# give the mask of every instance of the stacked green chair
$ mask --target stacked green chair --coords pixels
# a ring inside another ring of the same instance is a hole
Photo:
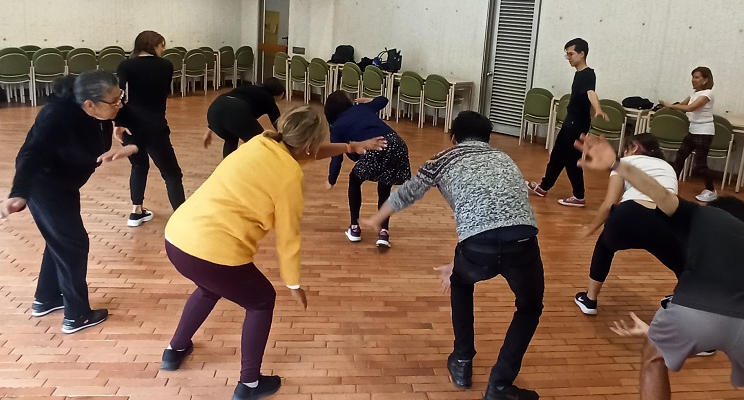
[[[98,67],[98,61],[95,53],[92,49],[84,48],[77,48],[69,51],[66,58],[67,68],[67,74],[76,76],[84,72],[96,70]]]
[[[438,120],[439,110],[445,110],[445,120],[447,117],[447,108],[449,93],[449,89],[448,84],[443,83],[440,79],[433,78],[430,75],[425,79],[423,92],[424,96],[423,102],[424,110],[428,107],[434,109],[435,113],[433,117],[433,126],[436,126]],[[447,129],[447,123],[445,122],[445,132]]]
[[[318,58],[313,58],[308,67],[308,86],[311,93],[313,88],[320,88],[321,102],[324,103],[329,93],[329,66],[325,60]]]
[[[237,78],[236,59],[234,49],[230,46],[224,46],[219,49],[220,71],[221,84],[224,84],[228,76],[232,83],[233,88],[235,88],[237,84]]]
[[[217,58],[213,49],[205,46],[200,48],[204,53],[205,58],[207,63],[207,80],[209,80],[209,76],[211,73],[213,85],[213,89],[216,90],[218,89],[218,83],[219,85],[218,76],[219,67],[217,64]]]
[[[33,59],[33,56],[35,52],[41,49],[41,47],[36,45],[23,45],[25,46],[20,46],[20,50],[21,48],[25,53],[28,59],[31,60]]]
[[[45,86],[47,95],[51,94],[51,84],[54,79],[65,75],[66,68],[65,61],[60,50],[53,48],[46,48],[35,51],[32,60],[34,75],[34,87],[38,89],[37,83],[41,83]]]
[[[195,49],[187,52],[184,58],[184,70],[183,75],[185,83],[188,84],[189,78],[193,78],[194,86],[194,92],[196,89],[196,78],[202,78],[203,82],[204,95],[206,96],[207,92],[208,77],[207,72],[207,60],[203,50],[199,49]]]
[[[236,71],[238,78],[242,80],[242,74],[250,70],[252,72],[251,81],[255,83],[256,77],[256,72],[254,64],[254,52],[251,46],[242,46],[236,50],[235,55]],[[285,71],[286,69],[286,63],[285,65]]]
[[[555,122],[552,131],[549,131],[546,140],[546,147],[550,154],[554,146],[557,135],[557,133],[562,126],[565,121],[567,117],[568,111],[568,105],[570,101],[571,94],[569,93],[562,96],[555,105]]]
[[[56,48],[61,51],[64,58],[66,59],[69,52],[74,49],[74,47],[69,45],[64,45],[60,46],[57,46]]]
[[[310,91],[308,85],[308,69],[309,63],[304,57],[297,55],[292,57],[290,65],[290,89],[287,94],[287,98],[291,98],[293,88],[295,83],[299,83],[302,85],[303,97],[304,104],[308,104],[310,99]]]
[[[120,63],[127,59],[123,54],[116,52],[109,52],[109,53],[99,56],[98,65],[99,63],[99,69],[105,71],[113,73],[117,73],[118,67]]]
[[[26,55],[25,51],[20,48],[6,48],[0,50],[0,86],[4,88],[6,93],[6,99],[9,103],[12,95],[18,88],[20,93],[19,98],[21,102],[25,103],[25,89],[24,85],[28,83],[30,101],[32,106],[36,106],[36,101],[35,92],[33,84],[33,75],[31,62]]]
[[[550,117],[552,104],[554,96],[551,92],[546,89],[540,88],[532,88],[526,93],[523,107],[519,138],[519,144],[521,145],[523,139],[526,139],[527,132],[531,126],[532,129],[530,135],[530,141],[533,143],[537,126],[550,124]]]
[[[725,117],[718,115],[714,115],[715,134],[708,154],[708,159],[725,159],[723,177],[721,185],[721,189],[725,188],[727,175],[730,183],[733,174],[728,170],[731,163],[731,154],[733,147],[733,142],[734,138],[732,125]],[[683,173],[683,180],[692,175],[694,160],[692,155],[685,160],[685,165]]]
[[[653,117],[649,124],[649,133],[656,137],[660,144],[660,148],[665,151],[673,152],[676,154],[689,130],[689,122],[682,119],[677,116],[670,114],[664,114]]]
[[[273,70],[273,77],[285,81],[286,100],[289,101],[291,100],[290,80],[288,76],[288,71],[287,71],[289,60],[289,55],[283,52],[279,52],[274,55]]]
[[[396,106],[396,122],[399,122],[400,110],[400,104],[403,103],[407,106],[419,105],[419,114],[418,126],[419,128],[423,127],[424,112],[423,107],[423,99],[424,79],[418,73],[411,71],[404,71],[401,75]],[[411,122],[413,119],[413,113],[409,112]]]
[[[625,135],[627,120],[627,112],[621,104],[613,100],[605,99],[601,99],[600,104],[602,111],[608,116],[608,121],[601,117],[592,118],[589,133],[605,136],[609,140],[614,140],[618,142],[617,151],[619,157],[622,152],[622,145]]]
[[[362,74],[361,70],[358,65],[352,62],[348,62],[343,65],[341,72],[341,81],[340,90],[348,93],[354,96],[358,96],[361,91],[361,78]]]
[[[173,65],[173,74],[170,86],[171,90],[171,94],[174,94],[174,83],[178,82],[180,86],[181,96],[185,96],[185,85],[183,85],[184,73],[184,60],[183,56],[179,50],[175,49],[166,49],[163,54],[163,58],[168,61]]]

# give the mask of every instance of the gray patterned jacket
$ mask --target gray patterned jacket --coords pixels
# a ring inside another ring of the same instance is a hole
[[[400,211],[422,198],[431,187],[437,187],[453,210],[460,242],[474,235],[493,229],[521,225],[537,226],[535,216],[528,199],[528,191],[522,174],[514,162],[507,154],[490,147],[488,143],[477,141],[466,141],[441,152],[428,161],[419,169],[418,174],[399,187],[389,198],[389,203],[394,210]]]

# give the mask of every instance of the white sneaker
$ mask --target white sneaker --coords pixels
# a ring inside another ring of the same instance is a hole
[[[703,202],[710,202],[717,199],[717,192],[706,189],[696,196],[696,200]]]

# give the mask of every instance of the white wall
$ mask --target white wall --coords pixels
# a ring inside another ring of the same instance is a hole
[[[424,75],[435,73],[446,77],[463,79],[475,82],[474,101],[477,105],[482,69],[483,52],[486,34],[488,0],[465,0],[461,1],[439,0],[291,0],[290,21],[290,46],[306,47],[306,58],[319,57],[328,60],[338,44],[354,45],[356,61],[364,57],[373,58],[386,47],[400,50],[403,57],[403,70],[412,70]]]
[[[241,0],[241,4],[239,16],[240,20],[240,41],[239,45],[236,45],[236,48],[243,45],[248,45],[252,47],[255,55],[257,52],[257,46],[259,42],[259,29],[258,24],[260,7],[259,0]]]
[[[174,1],[152,0],[5,0],[0,3],[3,7],[0,37],[0,48],[33,44],[45,47],[68,45],[97,49],[109,45],[118,45],[131,50],[136,35],[143,30],[154,30],[165,36],[168,46],[183,46],[189,48],[208,46],[217,48],[226,45],[238,46],[241,42],[241,0],[182,0]]]
[[[646,97],[655,102],[659,100],[680,101],[691,93],[690,71],[700,65],[711,67],[715,82],[716,100],[714,112],[724,115],[744,116],[744,80],[742,76],[744,61],[744,24],[740,18],[744,13],[744,2],[737,0],[722,0],[703,2],[699,0],[593,0],[543,0],[539,26],[534,79],[534,86],[549,88],[558,96],[568,93],[574,71],[563,57],[563,45],[573,37],[582,37],[588,41],[590,49],[587,63],[597,72],[597,90],[600,97],[618,100],[635,95]]]

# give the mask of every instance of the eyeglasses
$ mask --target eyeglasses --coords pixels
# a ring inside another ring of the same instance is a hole
[[[126,98],[126,93],[122,89],[121,93],[118,98],[115,102],[110,102],[103,100],[101,100],[101,102],[112,106],[117,107],[121,106],[124,102]]]

